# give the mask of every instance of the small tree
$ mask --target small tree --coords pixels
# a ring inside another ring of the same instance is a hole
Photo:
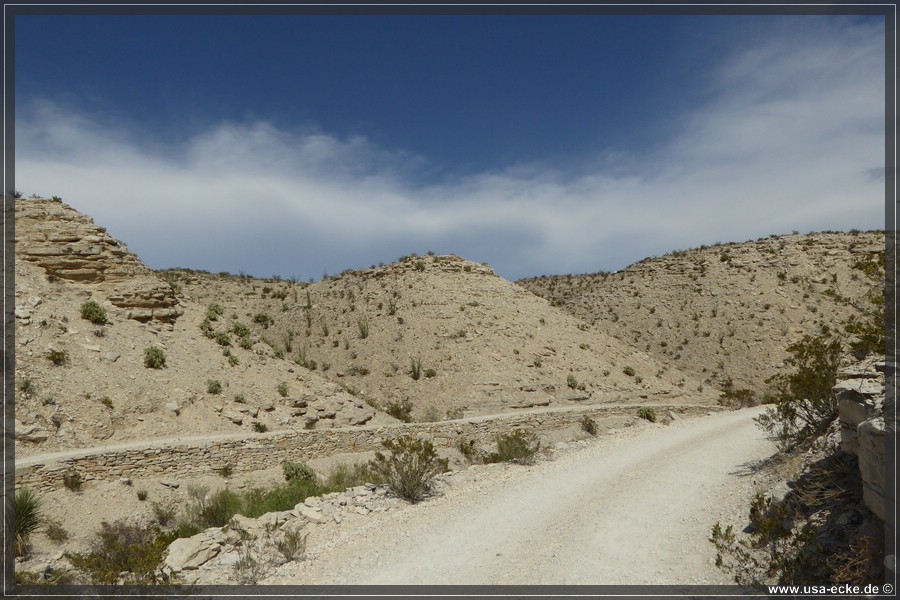
[[[394,493],[411,502],[418,502],[432,489],[435,476],[449,469],[448,460],[439,458],[432,442],[420,440],[409,434],[393,440],[385,440],[381,444],[391,452],[391,456],[386,456],[380,452],[376,452],[375,457],[369,464],[372,471],[386,482]]]

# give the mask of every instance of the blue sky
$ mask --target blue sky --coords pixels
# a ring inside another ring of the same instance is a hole
[[[16,18],[16,188],[27,194],[56,195],[91,216],[154,268],[177,266],[307,279],[432,250],[490,263],[503,277],[619,269],[644,257],[686,247],[798,231],[884,228],[884,30],[882,18],[843,16],[651,16],[474,15],[34,16]]]

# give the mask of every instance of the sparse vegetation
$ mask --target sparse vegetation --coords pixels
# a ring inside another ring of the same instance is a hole
[[[640,407],[637,411],[637,416],[650,422],[657,422],[657,415],[655,409],[648,407]]]
[[[107,315],[106,310],[101,307],[96,301],[91,300],[86,302],[81,305],[80,310],[81,317],[97,325],[102,325],[107,323]]]
[[[101,527],[90,544],[90,550],[85,553],[67,553],[66,557],[75,568],[87,575],[93,584],[113,584],[122,583],[136,585],[157,584],[167,582],[158,573],[169,542],[156,527],[122,520],[111,524],[105,521],[101,523]]]
[[[535,463],[537,453],[540,448],[540,442],[538,436],[534,432],[523,429],[516,429],[512,432],[495,436],[496,451],[489,453],[484,462],[509,462],[528,465]]]
[[[45,355],[54,365],[59,366],[67,364],[69,360],[69,356],[67,351],[54,349],[48,351]]]
[[[581,429],[590,435],[593,436],[597,435],[598,429],[596,422],[591,418],[585,414],[582,418],[580,422]]]
[[[222,383],[218,380],[207,380],[207,393],[215,395],[218,395],[222,393],[223,389]]]
[[[375,457],[370,463],[370,469],[384,480],[395,494],[411,502],[416,502],[424,498],[432,488],[435,477],[449,469],[448,460],[439,458],[432,443],[408,435],[392,440],[386,440],[381,443],[391,453],[388,457],[377,451]]]
[[[772,385],[774,406],[755,419],[759,426],[776,440],[781,449],[786,450],[803,441],[821,433],[837,416],[838,404],[832,389],[836,382],[836,375],[840,359],[841,347],[839,342],[827,336],[807,336],[786,348],[791,355],[784,362],[795,369],[792,373],[776,375],[766,381]]]
[[[164,351],[157,347],[147,347],[144,351],[144,365],[146,368],[161,369],[166,366],[166,357]]]
[[[289,390],[287,382],[282,382],[278,384],[277,389],[278,394],[282,397],[287,397],[289,393]]]

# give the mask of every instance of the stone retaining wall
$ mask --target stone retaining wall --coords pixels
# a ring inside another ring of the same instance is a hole
[[[235,473],[271,468],[286,460],[301,461],[343,453],[382,450],[381,441],[405,434],[423,434],[430,437],[436,447],[454,447],[458,439],[473,439],[479,444],[491,444],[496,435],[510,432],[516,428],[528,428],[543,432],[562,429],[579,424],[584,415],[597,420],[617,416],[635,416],[638,406],[581,407],[561,410],[501,415],[463,420],[321,430],[304,430],[258,434],[248,438],[198,443],[175,443],[161,447],[99,452],[16,468],[16,487],[27,486],[39,491],[49,491],[63,485],[63,477],[68,472],[75,470],[83,481],[100,480],[113,480],[123,477],[185,476],[209,474],[228,464]],[[659,414],[668,411],[681,415],[700,415],[721,409],[714,406],[676,406],[658,405],[653,407]]]

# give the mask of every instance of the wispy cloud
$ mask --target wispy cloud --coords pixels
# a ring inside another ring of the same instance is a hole
[[[159,139],[125,123],[114,123],[46,101],[17,107],[17,187],[29,194],[59,195],[106,226],[153,267],[177,266],[306,277],[391,260],[413,251],[455,252],[473,260],[488,261],[505,277],[619,268],[644,256],[720,240],[739,240],[792,231],[883,227],[884,87],[883,28],[866,25],[838,27],[819,21],[806,29],[780,28],[757,34],[751,50],[727,55],[709,75],[706,99],[673,123],[675,133],[638,157],[614,149],[567,169],[534,163],[433,182],[420,175],[430,167],[427,158],[380,147],[361,136],[344,139],[319,131],[298,130],[267,122],[225,123],[182,139]]]

